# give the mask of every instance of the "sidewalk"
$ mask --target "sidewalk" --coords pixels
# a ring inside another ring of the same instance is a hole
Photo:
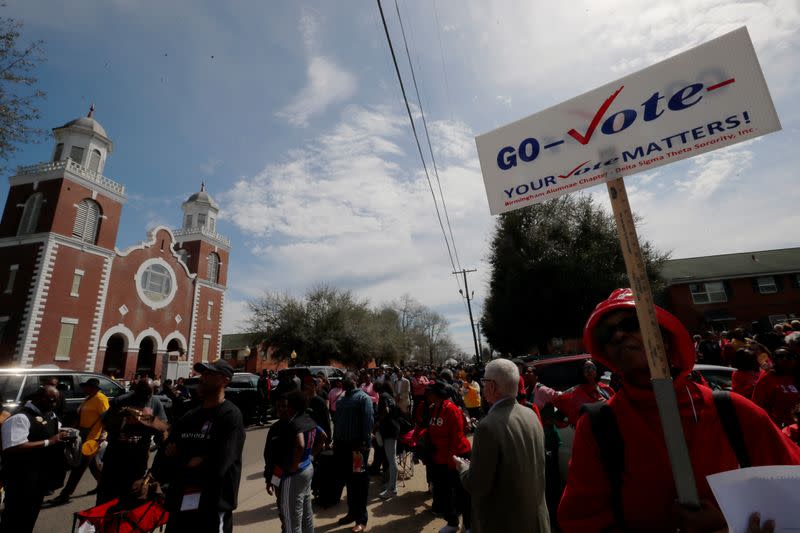
[[[445,523],[444,519],[435,517],[430,511],[431,499],[427,491],[424,466],[419,464],[415,465],[413,479],[398,483],[398,496],[387,501],[380,500],[377,496],[380,491],[381,478],[376,476],[370,477],[370,484],[368,510],[369,520],[366,531],[387,533],[404,532],[437,532]],[[239,506],[234,515],[234,527],[236,532],[249,533],[280,532],[280,524],[274,496],[269,496],[265,489],[262,471],[249,468],[243,475],[239,496]],[[354,524],[343,526],[336,525],[337,520],[346,514],[346,489],[338,505],[324,510],[315,508],[315,530],[322,533],[329,532],[348,532]]]

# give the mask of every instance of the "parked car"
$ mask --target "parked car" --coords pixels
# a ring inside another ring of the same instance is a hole
[[[721,390],[730,391],[732,387],[732,375],[735,369],[730,367],[713,365],[700,364],[696,364],[693,369],[693,371],[697,371],[701,373],[713,390]]]
[[[77,410],[85,397],[80,385],[91,378],[96,378],[100,383],[100,390],[111,399],[126,393],[126,389],[120,384],[104,375],[56,368],[38,368],[34,369],[12,368],[0,369],[0,396],[4,408],[13,411],[28,397],[39,389],[42,383],[53,378],[57,379],[58,383],[57,387],[61,392],[64,398],[64,410],[62,423],[73,427],[77,422]]]
[[[257,387],[259,377],[255,374],[244,372],[235,372],[230,382],[226,388],[225,397],[237,406],[242,413],[245,423],[254,422],[257,416],[258,402],[259,401]],[[200,399],[197,393],[197,389],[199,382],[199,377],[192,377],[184,380],[184,383],[191,396],[189,408],[200,404]]]
[[[330,366],[325,366],[319,365],[317,366],[296,366],[279,370],[278,374],[279,378],[284,374],[293,372],[302,380],[304,376],[308,375],[317,376],[320,372],[324,373],[328,380],[344,377],[344,372],[342,369]]]
[[[578,355],[556,356],[545,356],[534,359],[527,363],[526,366],[532,366],[536,371],[540,383],[559,391],[564,391],[582,382],[583,376],[583,364],[592,357],[588,354],[580,354]],[[595,362],[598,368],[598,375],[602,375],[606,368],[595,360]]]

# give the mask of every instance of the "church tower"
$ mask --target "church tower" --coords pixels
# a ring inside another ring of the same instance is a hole
[[[190,336],[189,359],[196,362],[216,359],[221,351],[221,329],[230,245],[229,239],[216,232],[216,224],[220,207],[207,192],[203,182],[199,192],[194,193],[182,204],[183,218],[182,228],[173,231],[176,241],[175,249],[190,272],[197,275],[195,305]]]
[[[48,364],[93,367],[97,338],[122,208],[126,200],[124,186],[104,176],[103,170],[114,145],[103,127],[95,119],[93,105],[87,115],[53,129],[55,141],[51,160],[19,169],[9,180],[10,188],[0,224],[0,364],[16,364],[25,366]]]

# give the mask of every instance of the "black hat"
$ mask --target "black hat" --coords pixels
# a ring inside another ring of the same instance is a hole
[[[100,388],[100,383],[98,378],[90,378],[86,381],[84,382],[79,386],[84,387],[89,387]]]
[[[213,362],[197,363],[193,366],[194,371],[202,374],[207,372],[221,374],[229,378],[233,376],[234,372],[232,367],[228,363],[220,359]]]

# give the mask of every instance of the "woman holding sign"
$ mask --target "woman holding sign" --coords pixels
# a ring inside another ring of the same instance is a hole
[[[628,530],[659,531],[691,530],[699,522],[709,525],[708,531],[724,529],[726,523],[715,503],[705,476],[745,466],[800,465],[800,449],[783,436],[766,413],[744,398],[736,394],[714,395],[711,390],[686,379],[696,356],[690,335],[678,319],[663,309],[656,307],[656,314],[666,348],[681,420],[703,509],[692,513],[674,506],[677,495],[652,387],[645,349],[631,289],[618,289],[605,301],[600,303],[589,318],[584,333],[584,342],[594,358],[622,376],[623,386],[602,408],[592,409],[578,420],[566,488],[557,513],[564,532]]]

